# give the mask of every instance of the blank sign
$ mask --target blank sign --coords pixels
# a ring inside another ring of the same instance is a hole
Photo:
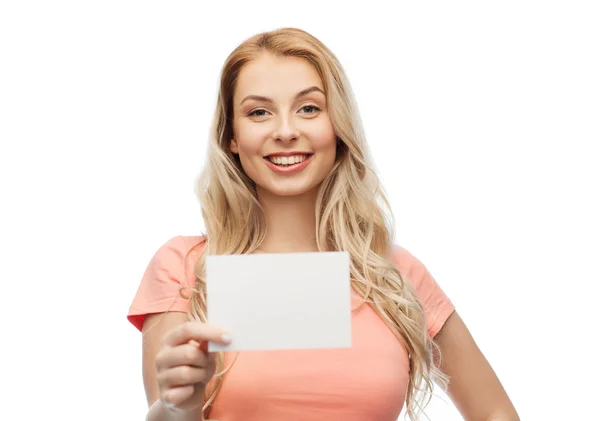
[[[351,292],[349,258],[348,252],[316,252],[312,253],[296,253],[207,256],[207,322],[226,330],[234,340],[227,346],[209,343],[209,351],[233,351],[338,348],[351,347]]]

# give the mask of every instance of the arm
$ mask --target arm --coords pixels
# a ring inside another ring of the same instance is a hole
[[[202,409],[202,405],[198,410],[192,411],[177,410],[168,408],[160,399],[157,379],[156,356],[160,348],[162,340],[166,333],[170,331],[175,327],[184,323],[188,320],[187,314],[179,312],[169,312],[165,314],[163,313],[149,315],[145,318],[143,328],[143,378],[145,390],[149,408],[146,421],[203,421]]]
[[[465,420],[470,421],[519,421],[519,417],[511,401],[492,368],[478,347],[466,326],[458,314],[454,311],[434,339],[440,348],[442,360],[441,370],[450,377],[447,393]]]

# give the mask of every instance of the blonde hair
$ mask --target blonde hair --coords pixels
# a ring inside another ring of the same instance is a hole
[[[435,381],[444,386],[448,380],[439,369],[439,349],[428,335],[422,306],[412,286],[404,280],[391,258],[394,227],[389,204],[372,166],[361,123],[350,85],[339,61],[325,45],[307,32],[293,28],[284,28],[254,35],[237,47],[226,60],[222,69],[218,96],[206,164],[198,180],[197,191],[206,228],[206,240],[194,267],[196,285],[191,294],[189,316],[206,323],[205,255],[251,253],[259,247],[265,236],[265,218],[257,198],[254,182],[244,173],[239,161],[228,147],[233,135],[233,96],[239,74],[245,64],[265,53],[283,57],[297,57],[305,59],[313,65],[323,81],[330,116],[338,142],[336,163],[320,186],[315,209],[317,246],[320,251],[346,251],[350,254],[352,286],[377,313],[409,352],[409,383],[405,399],[407,415],[413,421],[417,420],[430,399]],[[204,415],[208,417],[211,405],[220,389],[225,373],[224,354],[217,356],[217,372],[205,398]]]

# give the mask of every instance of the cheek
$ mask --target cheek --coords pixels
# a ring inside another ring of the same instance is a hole
[[[250,126],[242,124],[235,128],[236,138],[240,154],[241,155],[254,155],[260,153],[263,145],[264,134],[255,126]]]
[[[254,141],[250,138],[243,138],[238,140],[240,155],[249,156],[260,154],[261,150],[261,143]]]
[[[316,152],[335,152],[336,146],[336,140],[334,131],[332,126],[329,121],[323,121],[323,123],[319,125],[315,125],[310,136],[311,140],[311,144]]]

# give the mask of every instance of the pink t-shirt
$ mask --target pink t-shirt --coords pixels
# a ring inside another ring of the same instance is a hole
[[[232,367],[225,376],[222,387],[213,404],[210,418],[222,421],[329,421],[333,420],[356,421],[396,421],[403,407],[408,381],[409,368],[407,351],[372,308],[366,304],[352,314],[352,347],[347,349],[329,349],[240,352]],[[179,236],[171,239],[158,249],[147,268],[127,315],[129,321],[141,331],[145,314],[169,311],[186,312],[188,301],[179,295],[179,285],[194,285],[193,265],[201,250],[203,238],[195,236]],[[422,263],[403,248],[397,247],[393,256],[394,262],[402,274],[416,289],[425,309],[426,323],[430,336],[434,337],[454,310],[454,306]],[[237,353],[226,354],[226,367]],[[353,296],[353,307],[360,303],[359,296]]]

